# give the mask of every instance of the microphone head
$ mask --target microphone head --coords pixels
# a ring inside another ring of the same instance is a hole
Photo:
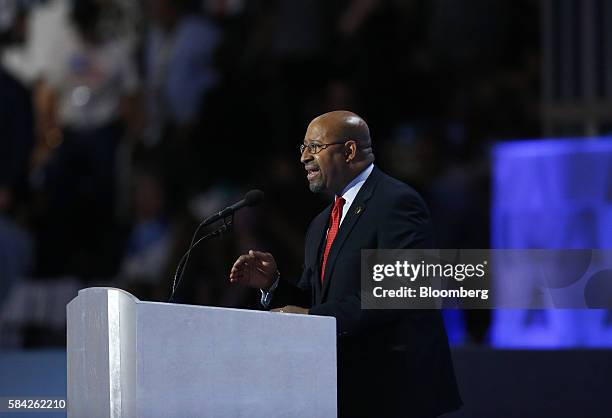
[[[248,191],[244,198],[244,200],[247,206],[254,206],[262,202],[264,198],[264,192],[260,190],[256,189]]]

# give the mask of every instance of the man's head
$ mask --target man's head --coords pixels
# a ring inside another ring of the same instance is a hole
[[[319,116],[310,122],[303,141],[304,149],[300,158],[305,167],[310,190],[314,192],[325,192],[339,194],[350,181],[374,161],[374,155],[372,151],[369,128],[364,120],[354,113],[347,111],[333,111]]]

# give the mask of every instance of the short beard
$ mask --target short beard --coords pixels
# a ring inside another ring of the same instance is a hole
[[[322,180],[321,182],[311,183],[309,183],[309,188],[312,193],[317,193],[322,192],[324,188]]]

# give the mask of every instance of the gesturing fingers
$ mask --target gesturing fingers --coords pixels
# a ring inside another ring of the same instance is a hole
[[[230,272],[230,281],[235,281],[248,273],[248,269],[250,257],[247,255],[241,255],[235,262]]]
[[[263,252],[250,250],[249,252],[238,257],[231,268],[229,276],[229,281],[233,283],[239,282],[247,285],[257,282],[258,285],[266,285],[266,283],[259,283],[259,281],[268,279],[273,271],[277,268],[272,254]]]

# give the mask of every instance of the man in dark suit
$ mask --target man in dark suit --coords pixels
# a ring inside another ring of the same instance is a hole
[[[338,405],[340,417],[433,417],[460,407],[461,401],[456,385],[447,339],[440,312],[425,310],[361,310],[361,249],[432,248],[429,214],[423,200],[412,188],[385,174],[373,165],[374,158],[369,131],[366,122],[352,112],[336,111],[319,116],[309,124],[301,150],[310,190],[314,192],[326,192],[335,195],[334,202],[311,222],[306,235],[304,273],[295,286],[310,296],[310,308],[289,305],[274,310],[278,312],[331,316],[336,317],[338,338]],[[237,259],[230,273],[230,281],[262,289],[262,304],[267,305],[273,292],[283,285],[273,257],[270,253],[251,251]]]

